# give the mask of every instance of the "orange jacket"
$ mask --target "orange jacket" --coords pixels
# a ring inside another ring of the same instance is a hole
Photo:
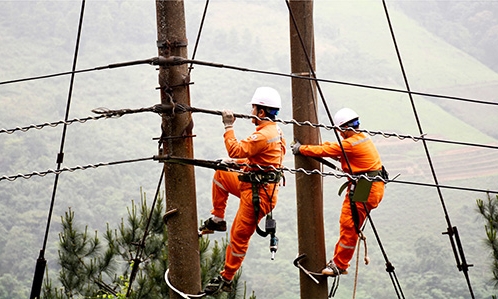
[[[363,133],[357,133],[350,137],[342,140],[342,144],[352,169],[352,174],[357,174],[381,169],[382,167],[380,156],[374,144],[370,138]],[[343,156],[340,145],[335,142],[325,142],[320,145],[302,145],[300,148],[300,153],[306,156],[323,157],[330,157],[340,161],[342,168],[345,172],[349,173],[346,161],[342,156]]]
[[[242,163],[255,164],[263,166],[272,166],[279,167],[282,163],[286,150],[286,143],[282,132],[276,123],[268,121],[269,122],[264,122],[256,127],[256,131],[251,135],[245,139],[238,141],[235,136],[234,130],[225,131],[224,140],[227,151],[230,158],[241,159],[237,162]]]

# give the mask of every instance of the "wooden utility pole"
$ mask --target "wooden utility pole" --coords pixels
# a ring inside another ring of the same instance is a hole
[[[197,214],[196,201],[195,175],[193,166],[170,163],[165,163],[164,167],[166,191],[166,211],[171,216],[167,218],[168,241],[168,255],[169,279],[173,286],[184,293],[191,294],[198,294],[201,290],[201,286]],[[187,44],[184,5],[183,0],[156,0],[158,48],[159,57],[177,56],[187,59]],[[165,115],[162,122],[162,131],[163,153],[178,157],[193,158],[192,119],[189,113]],[[162,103],[167,104],[173,102],[190,106],[189,89],[189,80],[187,64],[173,66],[161,66],[159,70],[159,83]],[[181,296],[171,291],[170,298],[182,298]]]
[[[323,218],[323,189],[321,175],[307,175],[303,173],[296,173],[297,218],[298,232],[298,243],[299,254],[307,254],[307,259],[302,260],[301,264],[307,268],[316,271],[324,267],[326,260]],[[313,23],[313,0],[289,0],[290,14],[290,38],[291,60],[291,72],[296,75],[313,77],[310,67],[314,70],[315,64]],[[292,78],[292,86],[293,118],[298,121],[310,121],[318,124],[317,113],[316,83],[311,80]],[[319,278],[320,284],[317,284],[301,271],[300,274],[301,299],[318,298],[327,298],[327,281],[325,277]],[[318,144],[320,140],[319,129],[308,126],[294,126],[294,137],[303,144]],[[306,169],[320,169],[320,163],[310,158],[297,155],[295,159],[295,167]]]

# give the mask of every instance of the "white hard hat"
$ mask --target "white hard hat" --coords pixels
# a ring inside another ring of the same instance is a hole
[[[280,109],[281,107],[281,98],[277,90],[274,89],[270,87],[258,87],[255,92],[250,103],[251,104],[253,104],[267,107]]]
[[[349,108],[343,108],[336,112],[334,116],[334,121],[336,126],[342,126],[350,122],[351,121],[359,118],[358,114],[356,112]]]

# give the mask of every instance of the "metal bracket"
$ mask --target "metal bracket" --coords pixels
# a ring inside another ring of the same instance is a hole
[[[171,42],[169,41],[157,41],[156,44],[159,49],[168,49],[180,47],[187,47],[188,45],[188,40],[180,40],[178,41]]]
[[[163,221],[166,226],[167,224],[167,222],[171,216],[172,216],[178,212],[178,209],[174,209],[167,211],[163,216]]]

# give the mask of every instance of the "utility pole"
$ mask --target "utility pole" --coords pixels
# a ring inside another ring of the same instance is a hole
[[[303,173],[296,173],[297,218],[298,232],[298,248],[300,254],[306,254],[307,258],[302,261],[303,266],[314,271],[324,268],[326,260],[323,218],[323,189],[321,175],[307,175]],[[314,37],[313,26],[313,0],[291,0],[288,1],[290,13],[290,32],[291,70],[293,74],[312,78],[313,73],[310,68],[315,69]],[[300,121],[310,121],[318,124],[317,113],[316,81],[303,79],[293,78],[292,85],[293,119]],[[316,298],[327,298],[327,281],[325,277],[317,278],[321,283],[317,284],[301,271],[300,276],[301,299]],[[308,126],[294,126],[293,132],[296,139],[303,144],[318,144],[320,140],[319,129]],[[306,169],[320,169],[320,163],[310,158],[297,155],[295,159],[295,167]]]
[[[166,201],[168,240],[168,257],[169,279],[173,286],[185,294],[198,294],[201,290],[199,247],[197,228],[196,192],[194,167],[190,165],[183,165],[172,163],[164,163]],[[183,0],[156,0],[158,51],[159,55],[164,57],[177,56],[187,59],[187,44],[184,5]],[[163,154],[179,157],[193,158],[192,122],[191,113],[164,115],[162,122],[162,136]],[[161,103],[166,104],[173,102],[190,106],[189,83],[188,69],[186,64],[172,66],[160,66],[159,71],[159,79]],[[182,298],[182,297],[170,290],[170,298]]]

